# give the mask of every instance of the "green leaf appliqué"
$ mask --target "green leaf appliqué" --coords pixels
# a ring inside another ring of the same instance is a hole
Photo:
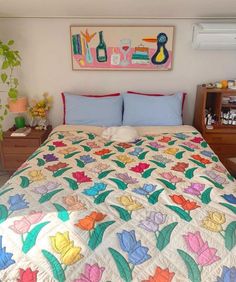
[[[53,191],[52,191],[46,194],[42,195],[40,199],[39,198],[39,203],[41,203],[41,204],[45,202],[50,200],[53,196],[63,190],[65,189],[58,189]]]
[[[173,211],[181,218],[188,222],[190,222],[192,219],[190,215],[184,210],[176,206],[168,205],[166,205],[167,207]]]
[[[177,226],[178,222],[174,222],[164,227],[159,233],[157,238],[157,242],[156,246],[159,251],[161,251],[168,245],[170,241],[171,235],[175,227]]]
[[[120,180],[115,178],[110,178],[108,179],[115,183],[120,190],[124,190],[127,189],[127,184]]]
[[[69,185],[69,187],[73,190],[77,190],[78,188],[78,183],[74,180],[70,178],[66,177],[63,177],[63,179],[67,181]]]
[[[130,213],[126,210],[120,207],[115,205],[111,205],[111,207],[115,209],[118,213],[120,218],[125,221],[127,222],[128,221],[132,218],[131,217]]]
[[[23,188],[27,188],[29,186],[30,182],[28,178],[24,176],[20,176],[21,180],[20,186]]]
[[[56,209],[58,213],[58,218],[62,221],[64,222],[69,220],[69,214],[67,210],[62,206],[60,204],[54,203],[53,204]]]

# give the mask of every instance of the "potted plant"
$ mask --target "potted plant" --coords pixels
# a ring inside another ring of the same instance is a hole
[[[13,103],[22,103],[21,101],[22,99],[17,100],[18,96],[18,87],[19,83],[18,79],[14,76],[14,70],[21,65],[21,59],[18,50],[14,50],[13,48],[14,42],[13,40],[9,40],[6,44],[1,41],[0,42],[0,59],[2,63],[0,67],[0,75],[2,84],[6,85],[7,87],[7,95],[8,93],[9,102],[5,104],[2,104],[1,98],[0,101],[0,107],[1,111],[0,116],[0,138],[2,138],[2,123],[4,119],[8,113],[9,108],[11,108]],[[25,103],[25,97],[22,102]],[[13,105],[14,108],[14,104]]]

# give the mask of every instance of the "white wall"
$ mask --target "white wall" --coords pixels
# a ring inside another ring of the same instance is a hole
[[[19,73],[20,79],[20,87],[21,93],[30,97],[39,96],[47,90],[54,98],[54,104],[50,116],[51,122],[54,126],[62,122],[62,105],[60,93],[63,91],[68,91],[82,93],[107,93],[127,90],[131,90],[155,92],[161,92],[185,91],[189,94],[185,108],[185,122],[191,125],[192,121],[196,90],[196,86],[201,83],[223,79],[229,79],[236,78],[236,51],[211,51],[195,50],[191,48],[192,25],[196,20],[173,20],[169,19],[155,20],[106,20],[44,19],[0,19],[0,40],[14,39],[16,43],[15,45],[20,51],[22,59],[22,66]],[[72,71],[71,62],[69,27],[72,24],[99,25],[133,25],[155,25],[159,24],[164,25],[173,25],[176,27],[174,48],[174,59],[173,70],[165,72],[155,71]],[[7,127],[12,120],[11,115],[4,127]]]

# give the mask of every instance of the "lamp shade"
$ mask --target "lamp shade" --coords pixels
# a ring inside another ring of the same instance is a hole
[[[9,107],[9,111],[13,113],[23,113],[27,111],[28,101],[27,97],[20,97],[16,99],[9,99],[8,103]]]

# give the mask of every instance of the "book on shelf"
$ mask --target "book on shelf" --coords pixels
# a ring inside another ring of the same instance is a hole
[[[11,135],[11,136],[15,137],[19,137],[26,136],[31,132],[31,128],[29,127],[23,127],[25,128],[20,128],[15,130]]]

